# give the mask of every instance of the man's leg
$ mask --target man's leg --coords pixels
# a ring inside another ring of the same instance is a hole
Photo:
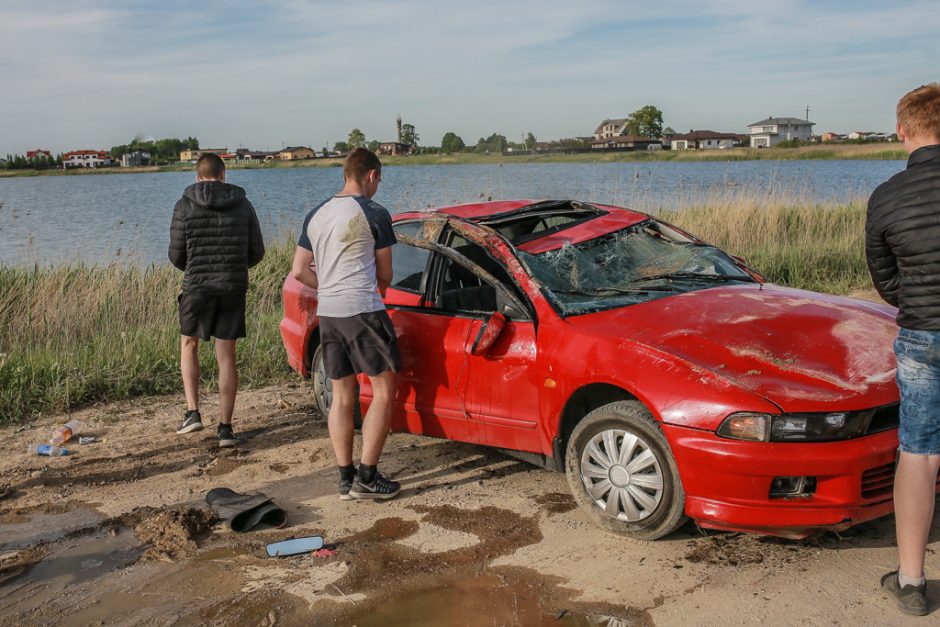
[[[354,433],[354,421],[353,417],[354,405],[357,401],[356,388],[356,379],[353,374],[339,379],[332,379],[332,391],[333,395],[328,417],[328,427],[330,436],[337,462],[340,467],[346,467],[352,465],[352,456]]]
[[[363,443],[361,463],[371,466],[377,465],[390,427],[391,409],[395,391],[395,372],[387,371],[378,375],[369,377],[372,386],[373,396],[372,401],[363,420],[362,433]]]
[[[897,540],[899,551],[899,574],[912,579],[917,579],[923,576],[923,565],[928,536],[933,519],[937,476],[940,465],[940,455],[920,455],[901,452],[895,480],[894,495]]]
[[[237,391],[238,379],[236,364],[236,346],[237,340],[227,340],[215,339],[215,346],[216,357],[219,369],[219,378],[218,382],[220,410],[220,424],[231,425],[235,400]]]
[[[181,358],[180,363],[184,389],[187,405],[187,410],[198,410],[200,373],[198,353],[199,337],[181,335]]]

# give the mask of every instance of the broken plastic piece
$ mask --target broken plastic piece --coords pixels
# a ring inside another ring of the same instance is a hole
[[[294,538],[270,544],[266,546],[268,557],[278,557],[287,556],[316,551],[322,548],[324,544],[322,536],[307,536],[309,537]]]

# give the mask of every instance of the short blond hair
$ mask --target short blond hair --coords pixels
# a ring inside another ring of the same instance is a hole
[[[898,103],[896,113],[898,125],[902,127],[908,136],[940,140],[940,83],[934,82],[919,87],[905,94]]]

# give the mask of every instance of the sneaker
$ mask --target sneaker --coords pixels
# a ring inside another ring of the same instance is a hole
[[[203,429],[200,412],[197,410],[187,410],[184,415],[183,420],[180,426],[176,431],[177,434],[184,434]]]
[[[219,424],[218,429],[218,433],[219,447],[226,448],[235,447],[238,442],[234,434],[230,424]]]
[[[349,496],[354,499],[390,499],[397,495],[401,489],[400,483],[387,479],[381,473],[376,472],[372,483],[364,483],[358,475],[349,492]]]
[[[881,579],[881,585],[884,590],[889,593],[895,598],[898,608],[903,612],[910,615],[922,616],[928,614],[928,606],[926,596],[926,584],[919,586],[906,585],[902,588],[899,583],[898,571],[894,571],[884,575]]]
[[[340,477],[339,484],[340,500],[352,500],[354,497],[349,494],[357,476],[355,473],[351,478]]]

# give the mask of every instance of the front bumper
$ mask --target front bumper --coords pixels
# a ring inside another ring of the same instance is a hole
[[[664,424],[662,428],[672,448],[686,495],[686,514],[703,527],[727,530],[756,532],[795,538],[803,537],[822,529],[842,530],[856,524],[890,514],[893,510],[893,472],[898,442],[896,429],[846,441],[818,443],[783,443],[747,442],[721,438],[711,432]],[[813,495],[786,499],[769,497],[771,483],[776,476],[813,476],[818,481]]]

